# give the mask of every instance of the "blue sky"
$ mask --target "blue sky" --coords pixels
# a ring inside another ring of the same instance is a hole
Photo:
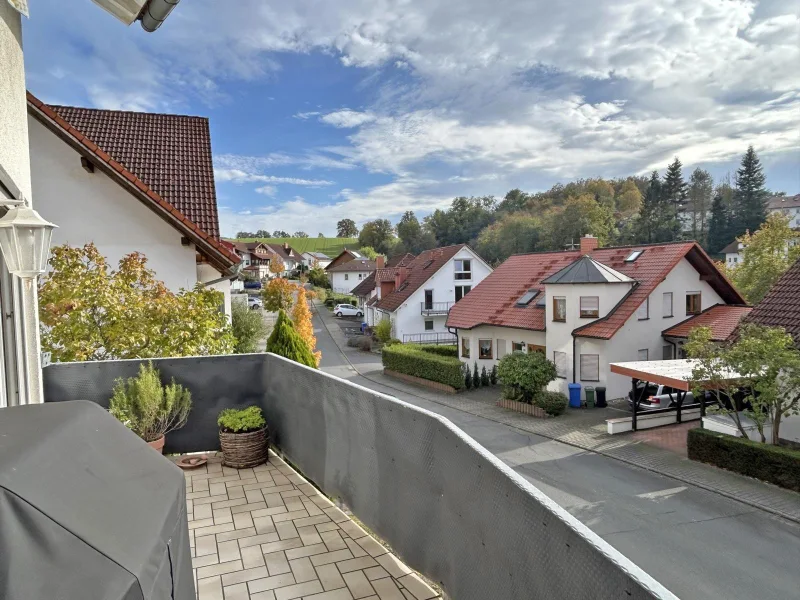
[[[28,88],[46,102],[105,108],[204,115],[210,118],[222,233],[261,229],[334,234],[337,219],[398,218],[408,208],[423,216],[458,195],[502,195],[513,187],[535,192],[577,177],[615,177],[662,169],[677,154],[688,170],[700,164],[717,178],[732,170],[749,143],[754,144],[763,161],[771,190],[800,193],[800,17],[795,4],[778,1],[712,0],[575,0],[555,6],[543,0],[505,0],[501,2],[430,0],[340,0],[336,2],[244,0],[233,3],[198,0],[182,2],[159,31],[148,35],[137,24],[127,27],[86,0],[36,0],[24,28]]]

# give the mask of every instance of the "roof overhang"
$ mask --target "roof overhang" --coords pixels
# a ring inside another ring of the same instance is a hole
[[[649,361],[637,361],[614,363],[609,364],[610,372],[647,382],[669,386],[684,391],[691,391],[693,385],[692,372],[697,361],[692,359],[677,359],[673,360]],[[740,378],[739,373],[728,372],[725,381],[734,381]],[[715,387],[708,382],[700,381],[701,386],[708,389]]]
[[[229,273],[240,262],[240,258],[232,251],[227,250],[219,241],[214,239],[119,163],[112,158],[105,160],[99,148],[79,131],[28,92],[28,113],[82,156],[91,161],[94,166],[135,197],[192,242],[199,253],[205,257],[209,263],[223,273]]]

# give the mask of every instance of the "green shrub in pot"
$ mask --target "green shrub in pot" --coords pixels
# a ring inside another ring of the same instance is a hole
[[[223,457],[223,464],[233,468],[251,468],[267,462],[269,443],[269,431],[261,410],[258,406],[251,406],[243,409],[224,409],[218,416],[219,436]]]
[[[225,409],[218,415],[218,423],[220,430],[231,433],[235,433],[255,431],[264,427],[266,423],[260,408],[256,406],[252,406],[244,409]]]

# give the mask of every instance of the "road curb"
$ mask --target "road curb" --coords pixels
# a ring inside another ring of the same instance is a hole
[[[554,436],[539,432],[532,432],[496,419],[461,408],[457,408],[450,405],[433,399],[418,395],[401,388],[393,386],[382,381],[378,381],[360,371],[356,365],[350,359],[331,330],[314,302],[313,307],[315,312],[319,314],[320,320],[349,366],[360,376],[376,384],[411,395],[425,401],[431,402],[450,409],[456,410],[494,422],[527,434],[538,435],[545,438],[562,443],[568,446],[610,458],[619,462],[687,484],[738,502],[763,511],[800,525],[800,517],[738,497],[734,494],[713,487],[706,484],[630,460],[604,451],[582,446],[574,442],[566,441]],[[732,473],[704,463],[706,467],[719,470],[724,473]],[[757,480],[752,480],[764,485],[771,485]]]

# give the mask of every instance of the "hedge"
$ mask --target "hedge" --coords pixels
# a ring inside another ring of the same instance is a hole
[[[800,492],[800,451],[785,447],[766,444],[728,435],[696,428],[689,430],[687,440],[688,457],[693,460],[707,463],[792,490]]]
[[[454,345],[418,345],[417,347],[422,351],[441,356],[456,358],[458,358],[458,348]]]
[[[421,348],[420,346],[396,344],[382,347],[382,363],[386,369],[444,384],[459,390],[464,387],[464,380],[461,363],[457,358],[440,355]]]

